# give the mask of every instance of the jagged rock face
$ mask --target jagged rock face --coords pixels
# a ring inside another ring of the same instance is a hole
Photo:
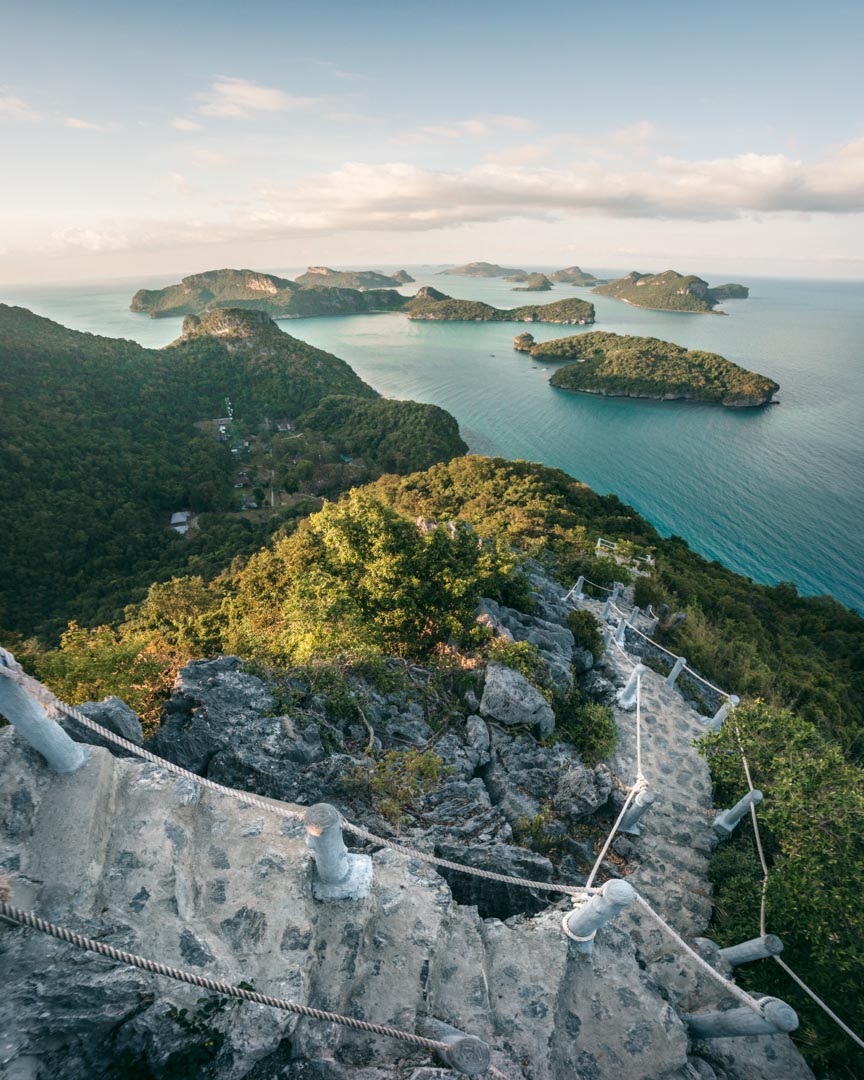
[[[449,295],[431,286],[422,286],[416,293],[413,299],[438,301],[452,299]]]
[[[553,710],[541,693],[518,672],[501,664],[493,663],[488,666],[480,710],[481,714],[506,725],[524,725],[536,728],[542,738],[554,731],[555,719]]]

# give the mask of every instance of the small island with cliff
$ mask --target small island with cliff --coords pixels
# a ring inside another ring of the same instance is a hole
[[[672,269],[659,274],[644,274],[634,271],[623,277],[605,284],[598,284],[591,290],[598,294],[612,297],[635,306],[658,310],[698,313],[714,313],[717,305],[730,299],[747,299],[750,290],[744,285],[732,283],[711,287],[701,278],[694,275],[682,275]]]
[[[531,304],[511,309],[500,309],[481,301],[455,299],[427,285],[419,290],[414,298],[410,299],[405,306],[409,319],[421,321],[531,322],[559,323],[573,325],[589,325],[594,323],[594,308],[591,303],[572,297],[541,305]]]
[[[530,343],[521,334],[514,342],[514,349],[528,351],[535,360],[570,362],[553,373],[550,385],[563,389],[605,396],[687,401],[718,404],[729,407],[756,407],[771,403],[780,385],[761,374],[752,372],[716,354],[686,349],[676,344],[658,339],[596,331],[537,344]]]

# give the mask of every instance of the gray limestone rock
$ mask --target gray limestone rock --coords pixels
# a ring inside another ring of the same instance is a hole
[[[554,712],[541,693],[518,672],[501,664],[493,663],[488,666],[480,708],[481,715],[490,717],[505,725],[518,725],[537,726],[540,736],[551,734],[555,724]]]

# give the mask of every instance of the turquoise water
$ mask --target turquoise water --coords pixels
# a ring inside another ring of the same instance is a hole
[[[794,581],[804,594],[830,593],[848,605],[864,610],[864,427],[861,408],[864,385],[864,283],[750,279],[751,299],[724,305],[729,317],[645,311],[562,284],[547,294],[519,294],[503,280],[434,276],[411,270],[417,278],[455,296],[482,299],[502,307],[576,294],[596,303],[598,329],[650,335],[719,353],[780,382],[780,404],[758,410],[733,410],[693,404],[603,399],[556,390],[548,385],[550,369],[511,349],[518,324],[413,323],[398,314],[284,321],[283,330],[340,356],[383,395],[434,402],[454,414],[472,451],[533,460],[561,468],[603,493],[613,492],[646,516],[664,534],[681,534],[697,551],[761,582]],[[71,327],[161,346],[179,335],[180,320],[151,320],[126,309],[138,282],[76,288],[21,287],[0,289],[2,301],[20,304]],[[540,341],[578,329],[536,325],[529,328]]]

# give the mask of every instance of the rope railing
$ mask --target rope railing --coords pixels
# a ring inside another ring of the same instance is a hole
[[[231,997],[359,1031],[395,1039],[438,1054],[446,1054],[450,1048],[448,1043],[399,1029],[312,1007],[181,969],[123,950],[47,921],[34,913],[22,910],[5,901],[0,901],[0,917],[10,923],[42,933],[80,949],[98,954],[130,967],[192,985],[227,997]]]
[[[489,871],[448,860],[377,835],[343,818],[342,826],[360,838],[438,867],[504,884],[570,896],[574,903],[596,892],[593,884],[611,844],[634,801],[647,786],[642,770],[641,731],[641,675],[636,674],[636,705],[637,776],[591,870],[585,886],[531,880]],[[276,800],[267,799],[219,784],[158,756],[96,723],[79,710],[61,702],[41,683],[24,673],[11,654],[0,648],[0,676],[11,680],[42,704],[52,717],[66,715],[112,743],[145,760],[207,789],[294,821],[303,820],[304,814]],[[257,993],[182,972],[187,981],[225,993],[337,1023],[390,1036],[438,1050],[446,1045],[414,1035],[331,1014],[264,995],[248,996]],[[747,1006],[759,1012],[760,1004],[701,957],[637,892],[636,900],[691,958],[702,969]],[[16,915],[9,919],[75,943],[71,932],[57,927],[46,930],[37,916],[14,909],[4,902],[0,906],[0,915],[8,919],[7,908]],[[774,956],[777,961],[815,1002],[851,1037],[860,1045],[864,1043],[787,965]],[[765,905],[769,870],[759,834],[755,805],[750,806],[763,874],[760,931],[765,935]],[[173,977],[176,970],[141,957],[133,957],[132,965]],[[127,962],[121,951],[94,941],[95,950]],[[635,672],[636,666],[613,636],[612,641],[622,658]],[[749,790],[754,791],[748,763],[742,749],[741,753]]]

